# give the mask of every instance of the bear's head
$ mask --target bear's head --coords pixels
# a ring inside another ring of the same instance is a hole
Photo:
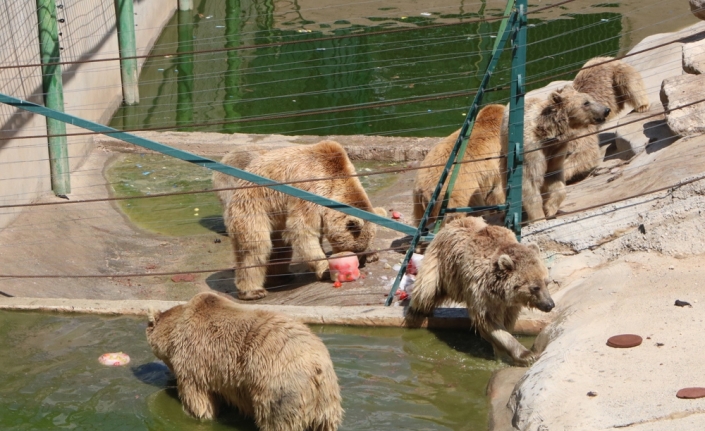
[[[373,242],[376,232],[376,225],[371,222],[333,210],[328,209],[324,212],[323,219],[323,228],[325,236],[331,246],[334,253],[339,253],[345,251],[360,253],[366,251]]]
[[[184,305],[178,305],[162,312],[150,309],[148,313],[148,324],[146,330],[147,341],[156,357],[164,362],[173,373],[174,370],[170,360],[173,354],[173,345],[172,338],[173,332],[184,309]]]
[[[493,259],[496,270],[502,275],[506,298],[511,303],[537,309],[549,313],[555,306],[547,287],[548,281],[548,271],[541,258],[539,248],[534,244],[527,245],[516,243],[507,242],[499,248]]]
[[[566,86],[551,93],[549,97],[550,104],[548,108],[562,113],[567,116],[570,129],[581,129],[591,125],[603,124],[610,113],[610,108],[596,101],[590,94],[578,92],[571,84]]]

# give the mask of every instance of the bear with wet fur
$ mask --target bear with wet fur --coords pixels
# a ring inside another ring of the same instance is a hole
[[[179,396],[186,412],[199,419],[214,419],[222,403],[236,407],[241,414],[252,417],[261,431],[300,431],[309,430],[336,431],[341,422],[343,414],[339,385],[328,350],[319,338],[313,334],[307,326],[282,314],[248,308],[211,291],[198,294],[185,304],[176,306],[161,313],[150,311],[146,336],[154,354],[165,363],[176,377]]]
[[[496,205],[505,203],[505,194],[500,173],[500,129],[505,108],[503,105],[487,105],[479,111],[467,145],[460,171],[448,203],[447,208]],[[421,166],[432,166],[417,171],[413,195],[413,210],[415,224],[418,226],[451,152],[458,138],[460,129],[433,146],[423,161]],[[448,183],[447,180],[431,213],[428,222],[433,223],[437,217]],[[448,216],[445,221],[452,220]]]
[[[231,238],[236,262],[235,281],[239,299],[248,300],[259,299],[267,295],[264,285],[267,275],[289,275],[289,265],[294,249],[302,260],[307,262],[312,272],[321,280],[329,268],[321,243],[323,236],[327,239],[334,253],[349,251],[356,253],[366,252],[373,246],[376,230],[376,224],[264,187],[252,187],[233,190],[224,213],[228,233]],[[249,172],[280,182],[296,182],[291,186],[367,211],[383,215],[387,213],[382,208],[374,209],[356,174],[354,167],[340,144],[333,141],[323,141],[317,144],[296,146],[268,151],[251,161],[247,167]],[[234,186],[248,186],[252,184],[242,180],[235,180]],[[377,260],[377,253],[366,256],[367,261]]]
[[[637,112],[647,112],[650,104],[647,92],[641,74],[632,66],[622,61],[609,57],[597,57],[588,61],[577,75],[572,85],[578,91],[589,94],[598,102],[610,108],[610,114],[607,119],[608,121],[629,107]],[[599,148],[598,127],[591,124],[584,134],[593,133],[592,135],[579,138],[570,142],[565,162],[565,175],[566,181],[583,177],[589,173],[601,163],[602,155]]]
[[[536,308],[547,313],[555,307],[547,287],[548,271],[544,264],[537,246],[518,243],[514,234],[504,227],[488,225],[481,218],[467,217],[454,220],[443,227],[429,244],[414,284],[407,320],[412,321],[418,316],[429,315],[446,300],[452,300],[466,305],[472,323],[481,336],[492,344],[496,355],[506,354],[518,365],[528,366],[536,359],[534,353],[524,347],[510,334],[523,307]]]
[[[604,123],[610,112],[609,107],[596,101],[590,94],[578,92],[573,86],[569,85],[552,92],[547,98],[529,98],[525,101],[524,122],[524,152],[522,188],[523,194],[523,206],[529,221],[555,216],[566,195],[564,171],[564,163],[569,141],[587,131],[588,127]],[[501,137],[503,155],[508,153],[509,108],[504,115]],[[506,171],[506,159],[503,159],[502,171]]]

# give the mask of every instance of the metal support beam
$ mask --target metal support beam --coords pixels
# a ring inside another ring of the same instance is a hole
[[[518,240],[521,240],[522,196],[523,161],[524,153],[523,145],[524,131],[524,102],[526,74],[527,16],[527,0],[516,0],[516,7],[518,14],[517,26],[512,36],[512,73],[510,98],[507,164],[508,178],[506,194],[509,208],[505,218],[505,226],[514,232]]]
[[[194,23],[194,13],[191,11],[185,11],[177,10],[178,20],[178,28],[177,32],[178,38],[177,57],[175,62],[177,75],[177,91],[176,120],[177,130],[182,131],[193,131],[189,127],[193,122],[193,115],[194,107],[193,103],[194,91],[194,79],[193,75],[194,63],[194,56],[193,52],[195,49],[193,37]]]
[[[120,58],[123,98],[125,105],[139,104],[139,99],[138,76],[137,59],[133,57],[137,56],[136,46],[133,0],[115,0],[117,27]]]
[[[0,92],[0,102],[14,107],[32,112],[99,133],[111,136],[117,139],[173,157],[259,185],[267,186],[274,190],[363,219],[408,235],[413,235],[417,232],[416,228],[400,223],[388,218],[341,203],[331,199],[308,192],[286,184],[282,184],[267,178],[223,164],[214,161],[192,153],[175,148],[103,125],[23,100],[4,94]]]
[[[60,56],[60,48],[58,38],[58,26],[55,0],[36,0],[39,30],[40,55],[42,66],[42,82],[45,106],[56,111],[63,112],[64,108],[61,66],[57,63],[61,61]],[[64,197],[71,191],[70,184],[70,172],[68,158],[67,139],[65,135],[66,129],[64,122],[47,117],[46,121],[47,125],[48,140],[52,190],[58,196]]]

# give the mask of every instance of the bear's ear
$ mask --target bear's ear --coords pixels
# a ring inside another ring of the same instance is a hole
[[[533,243],[527,243],[526,246],[533,250],[538,254],[542,253],[540,248],[537,244]]]
[[[562,90],[563,89],[552,92],[549,97],[550,100],[553,105],[560,105],[563,101],[563,97],[561,94]]]
[[[348,217],[346,220],[346,229],[351,232],[359,232],[362,230],[364,222],[360,219],[356,217]]]
[[[498,261],[497,263],[499,268],[504,271],[511,271],[513,270],[515,266],[514,262],[510,256],[505,254],[503,254],[499,256]]]

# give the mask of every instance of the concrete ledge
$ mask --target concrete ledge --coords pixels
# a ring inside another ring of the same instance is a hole
[[[394,327],[404,327],[404,307],[368,306],[299,306],[256,304],[247,304],[251,308],[285,313],[307,324],[365,326]],[[165,310],[185,302],[183,301],[134,300],[90,300],[84,299],[12,297],[8,298],[0,298],[0,310],[61,312],[108,315],[147,315],[149,309]],[[435,311],[433,316],[422,321],[420,327],[443,329],[471,328],[467,310],[463,308],[443,308]],[[514,333],[521,335],[535,335],[551,321],[537,319],[526,312],[517,323]]]
[[[305,136],[264,135],[250,134],[225,134],[210,132],[176,132],[170,131],[162,132],[147,131],[143,132],[134,132],[135,135],[183,150],[207,157],[220,157],[232,150],[239,148],[245,151],[255,147],[271,150],[295,145],[312,144],[328,139],[340,142],[352,160],[366,160],[402,162],[423,160],[428,151],[442,138],[432,137],[417,138],[355,135]],[[94,142],[97,146],[113,152],[130,152],[155,153],[109,136],[98,135],[94,137]]]

